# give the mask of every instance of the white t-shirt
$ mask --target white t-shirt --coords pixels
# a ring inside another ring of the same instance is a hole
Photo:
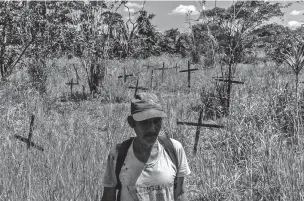
[[[120,173],[120,180],[122,185],[121,196],[121,201],[174,201],[174,181],[175,177],[183,177],[191,173],[184,150],[180,142],[170,138],[174,146],[178,160],[178,167],[176,167],[163,147],[159,142],[157,142],[159,151],[156,159],[148,163],[144,163],[138,160],[134,154],[133,149],[133,141],[130,147]],[[116,147],[110,151],[107,162],[106,170],[104,175],[103,184],[106,187],[116,187],[117,182],[115,173],[116,161],[118,152]]]

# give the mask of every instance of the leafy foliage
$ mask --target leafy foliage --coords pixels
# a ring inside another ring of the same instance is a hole
[[[254,31],[266,23],[270,19],[274,17],[280,17],[284,15],[281,10],[282,6],[278,3],[273,3],[258,1],[239,1],[226,9],[214,7],[216,8],[209,10],[205,11],[205,23],[201,25],[201,30],[206,33],[209,28],[212,34],[218,43],[218,48],[219,54],[224,54],[223,60],[227,63],[240,63],[244,58],[244,54],[246,49],[250,49],[256,41],[255,38]]]

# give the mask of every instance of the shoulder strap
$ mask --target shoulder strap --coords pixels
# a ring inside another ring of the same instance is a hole
[[[159,138],[159,142],[161,143],[164,148],[166,152],[167,153],[174,164],[177,170],[178,166],[178,161],[177,154],[174,148],[174,146],[172,142],[169,137],[160,136]],[[177,177],[175,177],[174,182],[174,189],[176,189],[177,181]]]
[[[169,137],[160,136],[159,139],[160,144],[163,146],[166,152],[169,156],[172,161],[176,167],[177,169],[178,165],[178,161],[177,154],[174,148],[174,146],[172,142]]]
[[[123,141],[118,149],[118,154],[117,158],[115,171],[117,182],[116,189],[120,191],[121,189],[121,183],[119,179],[119,175],[121,171],[121,169],[125,160],[128,150],[134,138],[135,137],[132,137],[128,139],[124,141]]]

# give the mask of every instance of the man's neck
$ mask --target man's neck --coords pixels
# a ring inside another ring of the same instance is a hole
[[[157,158],[158,154],[159,147],[158,146],[158,141],[156,140],[154,144],[148,145],[144,143],[143,143],[136,137],[134,140],[133,145],[133,149],[134,153],[138,160],[139,160],[144,163],[148,163],[151,161],[152,161]]]

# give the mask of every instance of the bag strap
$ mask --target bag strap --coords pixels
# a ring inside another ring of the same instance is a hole
[[[116,189],[120,191],[121,189],[121,183],[119,177],[119,175],[120,173],[124,162],[129,148],[134,138],[135,137],[132,137],[128,139],[124,141],[123,141],[118,149],[118,153],[116,165],[115,171],[117,182]]]
[[[174,146],[171,140],[166,136],[160,136],[159,139],[159,141],[163,146],[166,152],[169,156],[171,160],[174,164],[177,170],[178,166],[178,161],[177,154],[174,148]],[[175,177],[174,182],[174,189],[176,189],[177,181],[177,177]]]
[[[178,161],[177,154],[175,150],[174,146],[171,140],[170,139],[170,138],[164,136],[160,136],[159,139],[160,144],[163,146],[166,152],[169,156],[171,160],[174,164],[176,167],[177,169],[178,167]]]

